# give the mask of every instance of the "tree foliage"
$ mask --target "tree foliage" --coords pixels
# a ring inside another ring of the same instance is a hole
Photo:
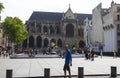
[[[4,7],[2,3],[0,3],[0,14],[3,8],[4,10]]]
[[[10,17],[6,17],[6,18],[2,24],[3,31],[5,36],[8,37],[9,41],[16,43],[20,43],[24,41],[26,38],[27,34],[27,30],[24,29],[23,24],[23,23],[19,18],[15,17],[14,18]]]

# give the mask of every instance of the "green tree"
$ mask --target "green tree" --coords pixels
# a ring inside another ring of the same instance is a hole
[[[18,44],[22,42],[26,39],[27,35],[28,31],[27,33],[27,29],[26,31],[23,26],[24,26],[23,23],[19,18],[15,17],[14,18],[10,17],[6,17],[3,23],[2,22],[3,33],[8,39],[11,43],[15,43]]]
[[[4,7],[2,3],[0,3],[0,14],[3,8],[4,10]]]

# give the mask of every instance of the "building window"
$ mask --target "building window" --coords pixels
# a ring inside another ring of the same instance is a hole
[[[118,46],[120,46],[120,40],[118,40]]]
[[[48,34],[48,30],[47,26],[44,26],[43,29],[44,34]]]
[[[30,27],[30,31],[31,33],[35,33],[35,26],[33,22]]]
[[[39,22],[36,26],[36,31],[37,33],[41,33],[41,24]]]
[[[74,36],[74,25],[70,23],[70,25],[69,23],[66,27],[66,37],[69,38],[75,37]]]
[[[117,12],[120,12],[120,7],[117,7]]]
[[[120,30],[120,24],[117,24],[117,30]]]
[[[117,21],[119,21],[120,19],[120,15],[117,15]]]
[[[56,26],[56,34],[60,34],[60,30],[59,26]]]
[[[53,26],[50,26],[50,34],[55,34],[55,30]]]
[[[118,32],[117,35],[120,36],[120,32]]]

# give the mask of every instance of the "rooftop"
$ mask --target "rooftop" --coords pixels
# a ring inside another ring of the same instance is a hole
[[[31,16],[30,15],[29,21],[53,21],[57,22],[62,20],[64,13],[54,12],[44,12],[38,11],[34,11]],[[92,14],[85,14],[79,13],[75,13],[75,14],[77,18],[80,23],[84,23],[82,22],[84,21],[86,17],[89,17],[87,18],[91,20],[92,18]]]

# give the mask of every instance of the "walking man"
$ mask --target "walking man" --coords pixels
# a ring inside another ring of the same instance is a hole
[[[65,77],[63,78],[66,78],[66,70],[67,70],[69,74],[69,78],[71,78],[71,73],[70,66],[72,66],[72,61],[71,50],[70,50],[68,45],[66,45],[65,48],[65,63],[63,68]]]

